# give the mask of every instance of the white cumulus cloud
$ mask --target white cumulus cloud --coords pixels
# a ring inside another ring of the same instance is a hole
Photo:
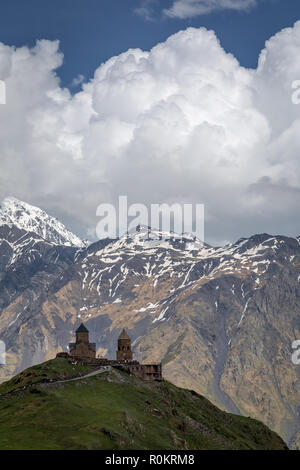
[[[173,4],[170,8],[163,10],[165,15],[170,17],[183,19],[208,14],[220,10],[229,10],[244,11],[254,7],[257,5],[257,0],[175,0]]]
[[[219,242],[258,232],[300,234],[298,211],[300,203],[300,107],[292,103],[292,82],[300,78],[300,21],[291,28],[283,30],[268,41],[260,56],[258,69],[244,69],[233,56],[225,52],[212,30],[190,28],[172,36],[149,51],[132,49],[112,58],[98,67],[91,81],[82,85],[82,90],[73,95],[61,86],[56,70],[64,61],[57,42],[42,40],[32,49],[27,47],[15,48],[0,44],[0,79],[5,80],[7,92],[7,104],[0,107],[0,200],[9,194],[43,207],[83,236],[94,231],[97,223],[96,208],[102,202],[116,203],[119,195],[127,195],[129,203],[204,203],[206,216],[206,241]]]

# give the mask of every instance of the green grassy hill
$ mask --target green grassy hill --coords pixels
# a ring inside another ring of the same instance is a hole
[[[0,449],[155,449],[286,449],[285,445],[281,438],[261,423],[255,420],[226,413],[218,409],[206,399],[194,392],[178,388],[168,382],[160,382],[146,383],[122,371],[115,369],[90,377],[62,383],[48,382],[79,376],[90,371],[91,367],[86,367],[69,364],[66,359],[58,358],[28,369],[0,386]]]

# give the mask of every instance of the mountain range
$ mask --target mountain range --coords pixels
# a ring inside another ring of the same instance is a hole
[[[79,323],[83,321],[89,330],[91,341],[97,342],[97,354],[114,359],[118,333],[125,326],[132,340],[134,355],[141,362],[163,361],[163,375],[175,385],[194,390],[203,395],[224,410],[258,419],[280,434],[292,448],[300,448],[300,367],[291,363],[292,342],[300,338],[300,238],[258,234],[221,247],[212,247],[186,234],[180,238],[143,227],[133,233],[116,240],[102,240],[89,244],[75,236],[58,221],[40,209],[13,198],[6,198],[0,207],[0,339],[5,342],[7,350],[6,364],[0,368],[1,381],[6,380],[25,368],[52,358],[58,351],[66,350]]]

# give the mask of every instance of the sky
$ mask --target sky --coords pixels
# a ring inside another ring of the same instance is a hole
[[[92,78],[96,68],[111,57],[119,54],[131,48],[139,48],[149,50],[158,43],[164,41],[171,35],[190,26],[198,28],[202,26],[215,31],[225,50],[234,54],[243,66],[256,68],[259,54],[266,40],[285,27],[290,26],[300,18],[300,3],[296,0],[226,0],[243,6],[238,9],[215,9],[205,14],[197,14],[197,4],[223,3],[219,0],[194,1],[195,11],[191,11],[188,16],[174,12],[173,16],[163,11],[170,10],[175,2],[171,0],[145,0],[26,0],[1,0],[0,31],[0,40],[6,44],[19,47],[25,45],[33,47],[37,39],[59,40],[61,49],[64,54],[64,62],[58,72],[62,80],[62,85],[70,87],[75,79],[82,76],[87,80]],[[176,3],[189,4],[186,0]],[[249,4],[254,6],[244,9]]]
[[[300,235],[299,216],[300,189],[299,156],[300,106],[292,102],[293,85],[300,77],[300,5],[296,0],[87,0],[1,0],[0,29],[0,80],[5,82],[7,93],[6,105],[0,105],[0,200],[11,195],[40,206],[56,216],[82,237],[95,238],[97,204],[108,202],[116,204],[119,195],[127,194],[130,203],[205,203],[205,242],[220,244],[260,232]]]

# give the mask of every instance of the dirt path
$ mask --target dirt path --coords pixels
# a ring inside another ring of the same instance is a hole
[[[60,383],[64,383],[68,382],[75,381],[83,379],[97,375],[111,370],[111,366],[106,366],[98,369],[87,374],[70,379],[56,381],[54,382],[47,382],[47,385],[52,385]]]
[[[98,369],[81,376],[75,377],[75,378],[56,381],[50,382],[41,382],[30,384],[29,386],[25,386],[21,388],[13,390],[9,392],[0,395],[1,398],[7,396],[27,390],[29,388],[33,388],[37,386],[47,387],[52,385],[74,381],[80,380],[83,379],[97,375],[112,370],[111,366],[104,366],[100,368],[98,368]]]

